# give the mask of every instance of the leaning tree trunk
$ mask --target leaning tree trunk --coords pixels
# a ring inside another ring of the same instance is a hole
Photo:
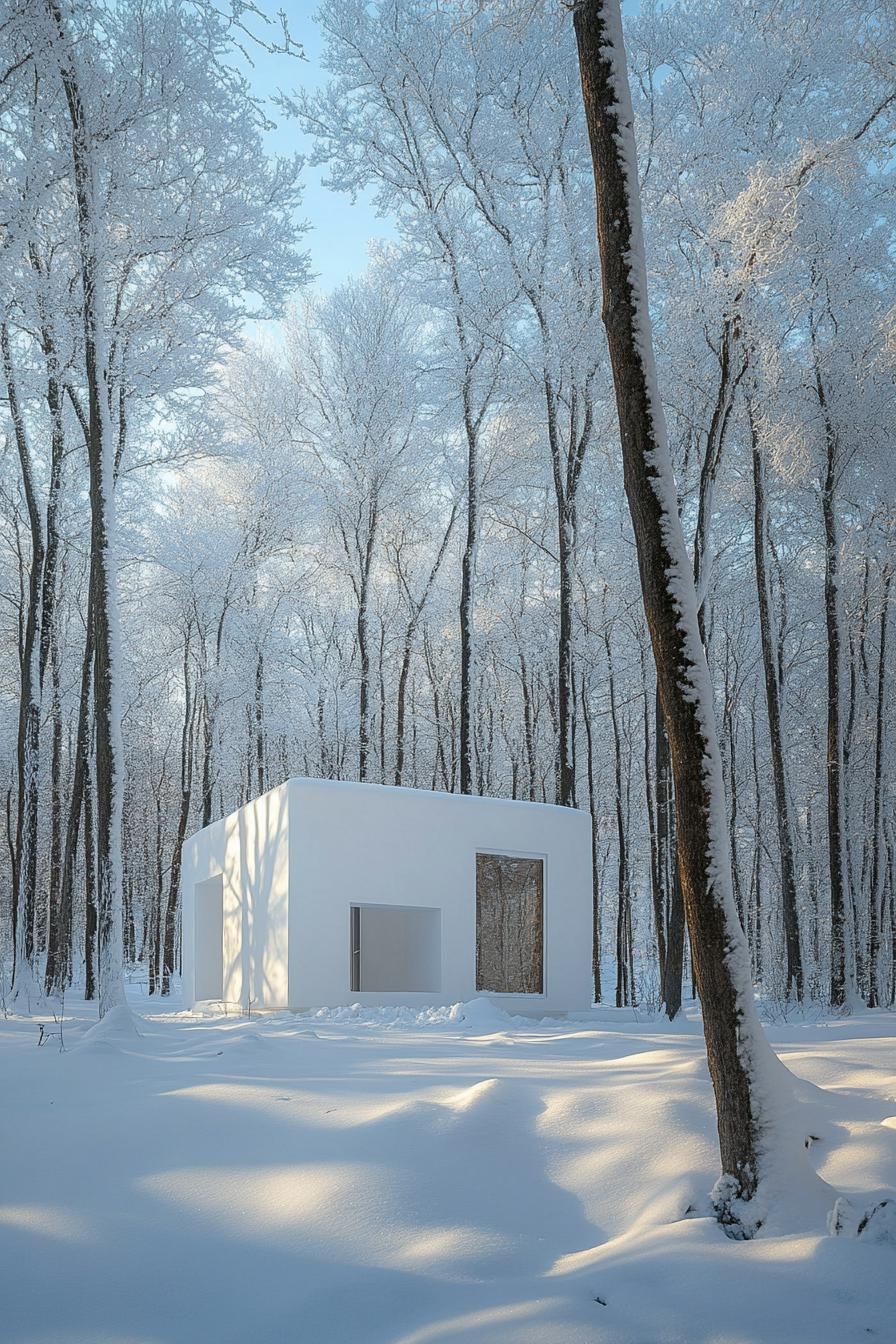
[[[752,995],[747,945],[734,905],[723,780],[709,671],[698,628],[696,591],[678,513],[676,489],[656,379],[647,297],[631,101],[627,80],[619,0],[580,0],[574,12],[584,102],[593,160],[604,296],[603,312],[615,385],[626,490],[634,529],[644,606],[653,646],[659,692],[670,745],[677,806],[679,870],[703,1015],[709,1069],[715,1093],[723,1176],[713,1194],[718,1217],[734,1236],[752,1236],[760,1221],[750,1204],[762,1179],[767,1125],[758,1075],[771,1058],[758,1022]]]
[[[75,57],[57,0],[45,0],[70,123],[72,167],[77,210],[85,370],[88,395],[88,447],[91,520],[91,566],[95,652],[94,680],[99,1012],[101,1016],[124,1000],[122,918],[123,891],[122,851],[123,759],[119,684],[116,579],[111,545],[114,522],[113,482],[115,456],[109,402],[108,365],[105,348],[99,247],[102,235],[95,165],[96,144],[88,126]]]

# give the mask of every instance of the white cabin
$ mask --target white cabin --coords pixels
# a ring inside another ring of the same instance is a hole
[[[497,996],[509,1012],[536,1015],[586,1009],[592,1002],[591,818],[582,811],[541,804],[364,784],[295,778],[195,834],[184,843],[182,873],[184,1005],[208,1002],[261,1009],[302,1009],[353,1004],[422,1006],[467,1001],[479,995]]]

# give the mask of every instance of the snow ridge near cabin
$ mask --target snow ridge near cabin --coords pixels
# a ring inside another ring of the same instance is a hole
[[[730,1242],[711,1215],[708,1194],[717,1171],[715,1123],[699,1021],[693,1009],[676,1025],[609,1008],[541,1022],[510,1017],[486,999],[432,1009],[354,1007],[253,1017],[149,1013],[115,1011],[95,1026],[81,1006],[63,1020],[63,1053],[56,1035],[38,1050],[33,1020],[13,1017],[0,1023],[0,1064],[5,1098],[0,1128],[0,1262],[4,1268],[3,1344],[177,1344],[300,1341],[323,1344],[744,1344],[840,1344],[891,1337],[896,1311],[894,1246],[886,1239],[828,1235],[830,1204],[792,1191],[788,1235],[766,1231],[751,1244]],[[813,1166],[854,1219],[896,1186],[896,1028],[891,1014],[870,1012],[824,1024],[799,1020],[773,1028],[774,1044],[798,1080],[795,1112]]]

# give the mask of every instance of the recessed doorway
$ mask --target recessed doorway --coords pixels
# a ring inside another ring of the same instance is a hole
[[[212,1000],[219,1001],[223,999],[224,964],[223,945],[223,874],[217,874],[194,884],[194,999],[199,1000]]]

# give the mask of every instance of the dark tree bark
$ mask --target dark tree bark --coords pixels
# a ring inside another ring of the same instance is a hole
[[[262,650],[260,646],[257,651],[255,677],[255,691],[253,712],[254,720],[254,749],[258,797],[266,791],[266,766],[264,720],[264,663]],[[185,672],[185,685],[187,680]]]
[[[604,626],[604,641],[607,660],[610,713],[614,745],[615,806],[617,833],[617,889],[616,956],[617,969],[615,995],[616,1007],[628,1006],[632,1001],[632,986],[630,982],[627,931],[629,919],[630,890],[625,800],[623,794],[622,754],[612,657],[606,620]]]
[[[772,628],[772,607],[766,561],[767,551],[768,515],[764,459],[752,408],[748,407],[752,444],[754,496],[754,554],[760,624],[760,634],[776,808],[788,993],[793,993],[802,1001],[804,991],[793,838],[794,832],[786,774],[779,663]]]
[[[871,838],[871,874],[869,908],[869,1006],[878,1007],[881,1001],[881,972],[880,959],[881,930],[883,922],[883,879],[886,862],[886,843],[883,826],[884,752],[887,719],[885,710],[887,661],[887,637],[890,599],[893,571],[889,567],[884,570],[883,577],[879,634],[875,717],[875,754]]]
[[[184,711],[181,738],[180,781],[180,802],[177,828],[170,866],[168,895],[165,912],[161,984],[161,993],[164,997],[170,993],[171,979],[175,972],[175,953],[180,907],[180,881],[183,845],[186,835],[192,797],[193,763],[194,756],[193,745],[195,726],[195,697],[190,674],[191,630],[188,626],[184,636],[183,667]]]
[[[460,609],[459,613],[460,633],[460,792],[467,795],[473,793],[474,717],[474,614],[475,562],[479,529],[479,488],[478,433],[471,405],[471,380],[468,375],[463,385],[463,413],[467,445],[466,483],[467,487],[466,531],[462,556]]]
[[[67,952],[64,941],[68,931],[68,924],[61,907],[63,835],[62,767],[63,763],[63,728],[60,695],[60,683],[59,652],[54,634],[51,658],[52,680],[51,715],[51,792],[50,863],[47,920],[47,954],[45,970],[45,989],[48,994],[59,993],[65,988],[67,964]]]
[[[97,996],[97,949],[98,913],[96,859],[96,843],[94,819],[94,797],[93,782],[89,774],[89,760],[88,756],[88,772],[83,793],[84,825],[85,911],[85,936],[84,947],[85,969],[85,1000],[94,1000]]]
[[[698,511],[694,542],[694,579],[697,596],[699,631],[704,647],[709,648],[705,619],[706,601],[709,591],[711,572],[710,539],[715,485],[721,463],[723,449],[738,386],[746,370],[746,363],[740,348],[739,320],[727,315],[723,321],[717,356],[719,363],[719,378],[716,396],[707,433],[699,484]]]
[[[396,569],[410,607],[410,615],[406,626],[397,694],[396,717],[396,752],[394,782],[395,786],[401,786],[403,781],[406,739],[406,712],[407,690],[413,651],[419,624],[446,554],[457,516],[456,502],[452,508],[441,544],[423,589],[415,600],[411,595],[407,580],[396,555]]]
[[[91,740],[91,703],[92,671],[94,659],[92,594],[92,583],[88,583],[88,601],[85,625],[85,645],[82,660],[73,768],[63,853],[60,887],[60,943],[67,957],[63,983],[68,985],[71,975],[72,918],[76,869],[82,814],[86,817],[86,792],[89,787],[89,771]],[[85,833],[85,847],[88,841]]]
[[[827,635],[827,735],[826,739],[827,815],[831,917],[831,951],[830,1004],[841,1007],[847,1000],[851,978],[851,970],[847,944],[850,920],[850,900],[847,882],[844,828],[844,795],[842,697],[842,627],[839,590],[839,545],[836,498],[840,457],[837,432],[829,413],[827,396],[816,347],[813,329],[815,388],[824,429],[825,459],[821,493],[821,501],[825,538],[824,604]]]
[[[666,912],[665,960],[661,973],[661,986],[664,1007],[670,1021],[681,1011],[684,968],[685,916],[677,858],[674,787],[668,737],[665,726],[658,688],[655,703],[655,747],[657,814],[657,854],[658,874],[661,885],[660,902]]]
[[[604,298],[603,314],[614,378],[626,490],[634,529],[644,606],[653,646],[660,699],[669,739],[676,796],[679,870],[702,1008],[709,1069],[715,1093],[723,1177],[714,1194],[718,1216],[733,1235],[751,1236],[758,1225],[748,1209],[759,1182],[765,1129],[755,1077],[767,1051],[753,1006],[746,942],[733,904],[721,766],[708,669],[698,629],[696,592],[678,515],[673,472],[657,390],[647,300],[633,127],[618,0],[582,0],[573,10],[585,109],[593,159]]]
[[[645,650],[642,642],[640,651],[641,657],[644,749],[643,764],[646,815],[648,820],[651,892],[657,952],[659,1002],[664,1002],[664,979],[666,952],[666,934],[665,909],[659,872],[657,812],[654,783],[651,762],[650,708]]]
[[[15,832],[14,886],[12,904],[13,964],[13,997],[21,989],[30,994],[33,962],[37,872],[38,787],[41,705],[40,669],[41,601],[45,554],[45,537],[33,475],[24,417],[20,406],[14,373],[8,327],[4,322],[0,327],[0,342],[9,413],[21,468],[22,482],[29,522],[31,549],[27,594],[19,655],[20,683],[17,743],[17,808]]]
[[[71,158],[77,210],[85,371],[88,396],[88,451],[94,629],[94,685],[99,999],[100,1015],[124,1001],[123,981],[121,813],[124,786],[118,691],[116,582],[110,548],[113,511],[114,450],[110,417],[109,369],[105,360],[99,244],[103,231],[97,200],[95,142],[89,128],[71,45],[57,0],[45,0],[63,90],[69,114]]]
[[[593,427],[593,408],[589,388],[584,396],[585,406],[579,425],[578,398],[572,394],[568,442],[564,443],[558,421],[558,401],[551,374],[545,368],[543,380],[547,412],[547,425],[558,525],[559,623],[557,660],[557,804],[564,806],[576,807],[576,772],[574,706],[574,598],[577,540],[577,493]]]
[[[583,677],[581,691],[583,720],[585,731],[587,751],[587,773],[589,808],[591,823],[592,916],[592,971],[595,1002],[600,1002],[602,997],[601,970],[601,955],[602,949],[597,827],[597,803],[595,790],[593,733],[589,706],[587,701],[585,680]],[[534,781],[531,797],[534,801]]]

